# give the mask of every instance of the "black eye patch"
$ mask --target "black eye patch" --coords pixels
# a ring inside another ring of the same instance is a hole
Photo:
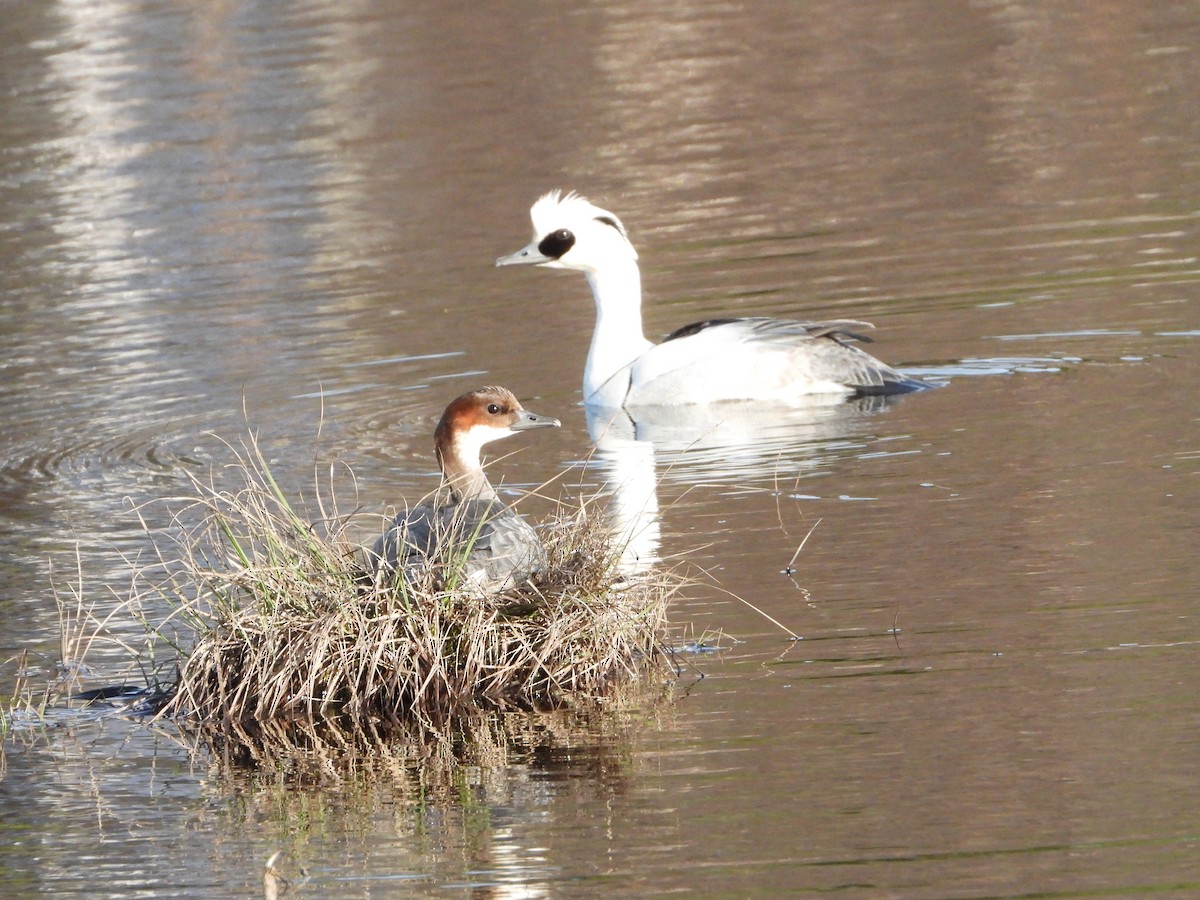
[[[560,229],[545,237],[538,245],[538,249],[544,256],[554,259],[558,259],[572,248],[575,242],[575,237],[568,229]]]

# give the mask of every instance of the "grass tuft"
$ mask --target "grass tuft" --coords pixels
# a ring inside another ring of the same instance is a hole
[[[384,582],[366,575],[357,543],[347,538],[349,521],[320,499],[316,526],[290,504],[253,438],[235,454],[239,487],[229,492],[193,477],[197,498],[175,516],[175,553],[158,552],[166,575],[150,588],[173,604],[172,618],[189,623],[196,636],[191,648],[183,648],[176,689],[163,714],[233,734],[270,724],[329,722],[353,729],[440,728],[451,719],[491,710],[557,707],[604,697],[616,686],[667,662],[662,642],[667,602],[685,581],[673,572],[623,573],[606,515],[591,502],[560,506],[540,530],[550,562],[530,583],[488,594],[455,574],[453,557],[407,581]]]

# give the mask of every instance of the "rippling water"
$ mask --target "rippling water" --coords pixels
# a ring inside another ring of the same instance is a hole
[[[171,732],[72,714],[48,732],[20,727],[2,745],[0,891],[215,896],[255,893],[271,852],[298,890],[336,898],[394,893],[583,896],[689,891],[713,895],[994,896],[1064,893],[1192,895],[1200,882],[1195,856],[1197,427],[1200,259],[1195,88],[1200,28],[1188,4],[675,4],[591,3],[513,10],[373,3],[209,4],[49,1],[6,9],[0,77],[0,289],[0,654],[6,694],[23,650],[27,675],[48,679],[60,654],[56,594],[78,582],[100,616],[119,602],[154,547],[132,510],[163,529],[190,473],[219,479],[247,431],[257,432],[280,482],[310,498],[314,476],[335,467],[348,504],[373,514],[435,485],[431,430],[447,400],[482,383],[502,383],[565,427],[525,441],[492,470],[514,493],[565,471],[563,491],[607,490],[647,559],[687,554],[714,577],[674,607],[679,639],[723,648],[695,658],[667,707],[638,700],[603,724],[531,719],[427,794],[416,762],[337,780],[314,759],[283,771],[233,772]],[[594,310],[579,274],[493,268],[491,261],[528,240],[528,204],[551,187],[578,190],[622,216],[642,257],[648,335],[720,313],[872,320],[881,359],[946,386],[898,401],[766,411],[734,407],[651,421],[589,421],[577,402]],[[102,683],[128,654],[105,644],[87,658]],[[121,619],[111,628],[134,641],[140,626]]]

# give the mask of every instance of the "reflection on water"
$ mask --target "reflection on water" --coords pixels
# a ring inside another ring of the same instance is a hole
[[[1064,367],[1082,362],[1078,357],[1063,356],[1049,358],[1027,357],[1007,357],[965,358],[945,365],[917,367],[909,371],[922,377],[950,379],[960,376],[985,375],[989,376],[1000,375],[1061,372]]]
[[[609,508],[614,540],[622,549],[620,563],[627,571],[643,571],[660,561],[661,528],[658,495],[658,476],[654,442],[637,440],[625,425],[629,422],[623,411],[616,413],[615,419],[605,415],[598,419],[594,417],[594,410],[588,409],[588,430],[594,442],[594,450],[586,464],[599,471],[602,483],[602,491],[610,495]]]
[[[625,547],[623,563],[638,569],[659,560],[661,518],[658,494],[659,484],[714,485],[721,484],[752,485],[784,492],[793,491],[806,474],[865,446],[862,439],[870,417],[901,401],[901,397],[876,396],[851,399],[827,395],[813,395],[804,402],[786,406],[750,402],[646,408],[631,411],[586,407],[587,427],[595,448],[586,465],[599,473],[604,490],[611,493],[610,509],[617,538]]]
[[[559,867],[543,855],[580,815],[601,813],[619,801],[642,767],[637,754],[647,727],[671,727],[657,688],[649,686],[615,696],[607,709],[493,714],[462,723],[455,734],[381,738],[336,731],[275,730],[238,743],[214,742],[122,720],[62,722],[52,733],[21,733],[8,746],[10,757],[0,785],[8,842],[6,887],[31,892],[88,892],[97,877],[121,891],[187,896],[197,891],[252,897],[260,869],[273,852],[284,851],[276,867],[297,891],[318,889],[323,897],[359,896],[365,884],[392,891],[405,884],[456,885],[521,896],[553,895]],[[188,837],[197,830],[218,829],[226,839],[214,846],[215,858],[196,855]],[[46,770],[55,772],[53,785],[43,783]],[[361,868],[367,853],[373,861],[369,872]]]

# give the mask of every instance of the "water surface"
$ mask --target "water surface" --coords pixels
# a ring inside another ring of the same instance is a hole
[[[410,895],[587,896],[681,892],[725,896],[842,892],[852,896],[1192,895],[1198,886],[1196,641],[1200,174],[1195,94],[1200,27],[1186,4],[793,5],[587,3],[499,13],[465,5],[398,9],[384,2],[202,5],[106,0],[15,5],[0,32],[5,113],[0,119],[0,367],[0,658],[27,651],[33,678],[50,678],[60,653],[54,589],[77,583],[103,616],[154,547],[131,508],[161,529],[189,471],[221,478],[233,445],[255,429],[281,482],[309,498],[315,475],[335,466],[348,504],[375,514],[436,484],[431,429],[449,399],[482,383],[500,383],[565,427],[526,439],[492,471],[514,493],[564,471],[564,493],[607,487],[641,527],[645,557],[687,555],[712,576],[673,607],[678,639],[722,646],[693,660],[668,703],[642,697],[603,722],[534,720],[511,726],[490,753],[430,784],[402,753],[388,776],[294,764],[281,772],[229,768],[175,733],[109,720],[14,733],[4,744],[0,884],[6,892],[209,897],[254,894],[271,852],[297,890],[328,897]],[[605,431],[577,403],[594,310],[579,274],[493,268],[492,260],[529,240],[528,204],[549,188],[577,189],[622,216],[642,257],[649,336],[719,313],[872,320],[882,359],[947,386],[890,404],[724,412]],[[121,669],[125,653],[105,645],[87,658],[99,683]],[[112,626],[134,641],[136,621]]]

